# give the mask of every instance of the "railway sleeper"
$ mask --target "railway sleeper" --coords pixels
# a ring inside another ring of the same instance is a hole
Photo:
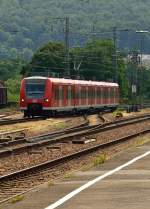
[[[57,150],[61,149],[61,146],[49,146],[45,148],[49,149],[53,149]]]

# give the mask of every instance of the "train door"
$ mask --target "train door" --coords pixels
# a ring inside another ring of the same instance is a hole
[[[89,86],[88,89],[88,97],[89,105],[92,106],[92,86]]]
[[[97,107],[98,103],[98,97],[97,93],[98,89],[96,85],[95,90],[95,104]]]
[[[64,98],[63,106],[66,108],[68,102],[67,101],[67,97],[68,87],[69,86],[65,85],[63,86]]]
[[[116,102],[116,88],[114,86],[113,90],[114,88],[114,96],[113,94],[114,100],[114,105]]]
[[[61,86],[59,86],[59,104],[58,102],[59,106],[57,107],[62,107],[63,105],[63,87]]]
[[[55,107],[59,107],[59,86],[57,85],[53,85],[53,95],[52,99],[53,97],[52,106]]]
[[[74,107],[75,103],[75,102],[74,99],[75,101],[74,96],[74,85],[71,85],[71,106]]]
[[[110,104],[114,103],[112,101],[112,87],[110,87]]]
[[[78,106],[81,107],[82,105],[82,97],[81,92],[82,88],[83,87],[79,86],[78,85],[76,95],[78,103]]]
[[[96,94],[97,98],[97,103],[98,107],[100,103],[100,96],[99,98],[100,93],[100,89],[98,85]]]
[[[85,98],[86,101],[85,102],[86,106],[90,106],[89,105],[88,92],[88,86],[86,86],[85,89],[86,93],[85,91],[85,95],[86,99]]]
[[[111,96],[112,100],[111,98],[111,103],[114,104],[115,102],[114,96],[115,97],[114,87],[112,87],[111,90]]]
[[[120,94],[119,89],[120,88],[116,87],[117,91],[117,103],[119,103]]]
[[[104,87],[102,85],[101,90],[101,103],[103,106],[104,102]]]
[[[81,89],[81,105],[84,106],[86,105],[86,87],[82,86]]]
[[[71,86],[68,86],[67,89],[67,106],[70,107],[71,105]]]
[[[108,104],[112,104],[111,103],[110,91],[110,87],[108,87]]]
[[[119,103],[119,89],[117,87],[113,88],[115,89],[115,103]]]
[[[75,106],[74,105],[74,87],[72,85],[68,85],[70,86],[67,86],[66,93],[66,106],[71,107]]]
[[[99,90],[99,103],[101,106],[103,101],[102,92],[102,87],[100,87]]]
[[[81,92],[81,86],[79,86],[78,89],[78,94],[77,92],[78,96],[78,105],[81,106],[82,105]]]
[[[60,96],[61,100],[61,104],[60,102],[62,109],[65,105],[65,86],[63,85],[61,85],[61,92]]]
[[[99,85],[98,90],[98,105],[101,105],[101,87]]]
[[[90,95],[90,87],[88,85],[87,90],[87,100],[88,106],[91,106]]]
[[[77,96],[77,85],[75,83],[74,88],[74,106],[76,107],[78,105]]]
[[[87,93],[86,86],[83,86],[83,105],[86,106],[87,106],[87,96],[86,93],[87,95],[86,91]]]
[[[104,104],[106,105],[107,104],[108,92],[107,87],[104,87]]]

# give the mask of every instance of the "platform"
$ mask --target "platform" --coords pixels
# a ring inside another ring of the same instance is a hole
[[[128,150],[121,153],[116,156],[102,165],[87,171],[81,172],[83,171],[77,172],[69,179],[60,181],[51,186],[50,187],[46,184],[24,195],[24,200],[21,201],[14,204],[10,203],[6,203],[2,205],[0,205],[0,209],[50,209],[54,208],[65,209],[150,209],[150,153],[140,159],[117,172],[99,181],[86,189],[75,195],[70,199],[61,204],[57,207],[52,207],[51,205],[59,200],[63,197],[90,181],[97,178],[130,161],[144,154],[150,151],[150,143],[145,144],[145,145]]]

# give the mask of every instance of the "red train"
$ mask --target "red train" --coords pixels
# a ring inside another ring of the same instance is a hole
[[[103,109],[108,108],[114,109],[118,106],[119,102],[119,87],[117,83],[99,82],[91,81],[75,80],[59,78],[35,77],[29,77],[23,79],[21,84],[20,99],[20,107],[23,112],[24,110],[24,116],[29,116],[46,115],[51,116],[49,115],[54,115],[58,112],[63,111],[72,111],[76,112],[81,111],[87,111],[93,109]]]

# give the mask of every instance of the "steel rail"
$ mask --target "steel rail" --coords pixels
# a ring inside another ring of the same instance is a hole
[[[123,143],[127,141],[140,135],[146,134],[150,132],[150,128],[144,130],[133,134],[130,134],[120,138],[116,138],[116,139],[109,142],[103,143],[86,149],[80,150],[82,151],[71,153],[73,154],[68,155],[52,160],[46,162],[29,168],[25,169],[6,175],[0,177],[0,185],[1,185],[0,190],[0,196],[4,197],[4,199],[0,200],[0,204],[1,203],[15,196],[28,191],[28,190],[25,186],[25,190],[23,187],[22,190],[20,193],[21,188],[19,188],[19,191],[17,195],[16,193],[16,189],[14,193],[13,194],[12,182],[15,181],[19,181],[25,182],[25,180],[31,178],[35,177],[40,176],[41,172],[45,171],[46,172],[50,172],[51,169],[58,166],[75,159],[77,159],[83,156],[88,155],[101,149],[109,148],[110,147],[114,145],[119,145],[117,144]],[[4,188],[6,184],[6,191],[5,191],[2,189],[1,189],[3,186]],[[6,196],[5,197],[5,192],[6,192]]]
[[[13,119],[0,119],[0,126],[6,125],[10,125],[18,123],[22,123],[35,121],[40,120],[44,120],[47,118],[42,117],[39,117],[35,118],[27,118],[29,119],[25,118]]]
[[[8,156],[12,154],[17,154],[25,152],[31,149],[34,149],[40,147],[54,144],[63,142],[70,141],[73,139],[78,138],[84,136],[95,134],[110,130],[129,125],[137,123],[146,121],[150,119],[150,116],[147,116],[143,115],[145,116],[131,117],[133,118],[122,119],[118,121],[110,122],[102,124],[90,126],[86,126],[76,127],[73,129],[66,129],[66,130],[54,133],[51,133],[35,137],[21,140],[20,141],[13,142],[9,144],[5,144],[4,148],[0,149],[0,157],[4,157]],[[17,145],[18,142],[19,142],[21,146],[12,148],[8,145]]]
[[[2,147],[3,148],[5,149],[9,148],[11,146],[25,144],[25,143],[29,143],[31,139],[35,139],[37,140],[42,139],[40,140],[47,138],[53,138],[61,135],[67,133],[65,132],[70,133],[71,133],[77,130],[81,130],[86,129],[84,128],[88,126],[88,121],[85,122],[80,124],[80,125],[69,128],[66,129],[61,131],[51,132],[50,133],[37,136],[33,137],[25,138],[26,137],[22,138],[20,136],[20,139],[13,140],[9,141],[0,141],[0,151]]]

